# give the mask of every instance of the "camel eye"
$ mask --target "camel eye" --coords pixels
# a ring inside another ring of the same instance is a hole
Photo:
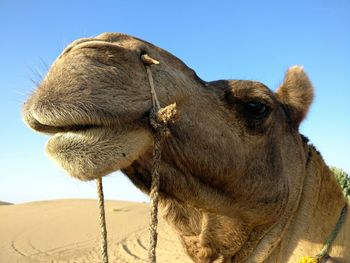
[[[265,104],[261,102],[257,101],[250,101],[244,104],[244,110],[252,117],[258,119],[262,118],[266,116],[269,110],[269,107]]]

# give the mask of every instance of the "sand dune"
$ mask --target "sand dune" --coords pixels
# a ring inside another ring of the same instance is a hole
[[[81,263],[100,262],[99,242],[99,230],[97,204],[97,200],[59,200],[55,201],[46,201],[12,205],[0,205],[0,263],[22,262]],[[117,201],[106,201],[106,209],[108,233],[110,262],[147,262],[148,230],[148,204]],[[164,222],[160,220],[159,231],[159,237],[157,253],[159,262],[191,262],[182,250],[181,245],[173,232]]]

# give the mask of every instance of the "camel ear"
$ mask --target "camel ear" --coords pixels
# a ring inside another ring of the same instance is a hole
[[[301,66],[294,66],[289,68],[286,74],[283,82],[281,86],[275,92],[278,99],[284,106],[288,115],[290,122],[294,127],[298,128],[301,122],[305,117],[312,102],[314,93],[312,85],[309,79]]]

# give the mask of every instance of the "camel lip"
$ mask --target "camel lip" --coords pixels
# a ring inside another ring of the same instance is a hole
[[[56,126],[58,127],[52,126],[48,126],[44,127],[48,130],[45,130],[39,131],[45,133],[52,135],[54,135],[58,133],[77,132],[82,132],[87,131],[93,129],[105,127],[101,125],[96,125],[88,124],[80,125],[74,124],[76,125],[64,126]]]
[[[84,114],[72,114],[66,115],[62,113],[60,114],[56,112],[48,110],[37,110],[38,107],[34,107],[29,104],[25,104],[22,111],[22,118],[27,126],[37,132],[49,135],[53,135],[57,133],[76,132],[83,132],[89,130],[98,128],[102,129],[116,129],[125,128],[126,126],[133,125],[137,123],[145,127],[149,126],[149,111],[144,112],[141,116],[134,116],[134,118],[129,118],[130,116],[119,115],[101,114],[101,116],[97,116]]]
[[[60,120],[56,122],[51,120],[51,121],[47,123],[39,120],[29,112],[24,112],[23,118],[28,127],[32,129],[37,132],[52,136],[58,133],[79,132],[85,132],[89,131],[93,129],[118,129],[125,128],[130,125],[136,124],[137,123],[142,126],[147,127],[149,126],[148,117],[148,112],[141,117],[141,118],[130,121],[123,118],[108,119],[92,120],[77,120],[74,122],[68,120],[64,122]]]
[[[76,122],[78,123],[71,123],[63,124],[57,123],[57,125],[53,122],[47,123],[43,123],[32,115],[32,114],[28,112],[24,112],[23,117],[24,120],[27,125],[28,126],[35,131],[49,135],[53,135],[57,133],[73,132],[86,131],[95,128],[113,126],[117,126],[116,125],[109,124],[111,125],[106,125],[99,123],[88,122],[82,123]]]
[[[77,132],[82,132],[87,131],[93,129],[106,127],[108,126],[93,124],[76,124],[61,126],[57,126],[45,125],[38,122],[34,124],[29,124],[29,126],[36,131],[42,133],[49,135],[54,135],[58,133]]]

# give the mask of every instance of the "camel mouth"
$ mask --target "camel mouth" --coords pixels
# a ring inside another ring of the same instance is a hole
[[[102,127],[104,126],[91,124],[86,124],[84,125],[75,125],[59,127],[55,127],[58,131],[59,132],[82,132],[87,131],[91,129]]]
[[[111,173],[129,166],[152,146],[153,137],[148,126],[144,123],[143,119],[131,121],[120,119],[106,120],[108,119],[92,120],[87,118],[81,119],[75,118],[73,122],[64,118],[60,115],[61,119],[53,118],[37,118],[34,111],[24,111],[23,114],[24,119],[28,126],[38,132],[49,135],[50,137],[46,145],[46,152],[51,159],[75,178],[85,181],[91,180]],[[68,117],[73,119],[73,115]]]

